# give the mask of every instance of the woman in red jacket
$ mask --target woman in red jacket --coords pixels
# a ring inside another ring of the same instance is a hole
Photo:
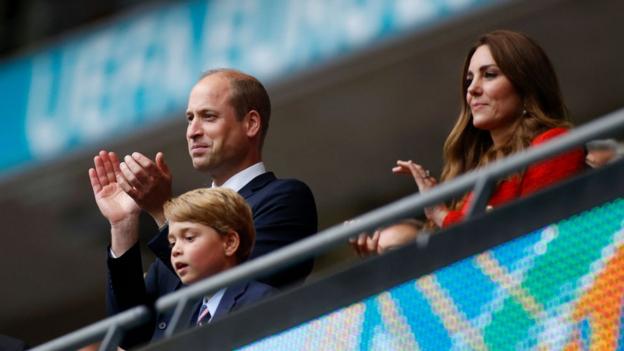
[[[513,31],[500,30],[484,34],[470,50],[465,60],[462,77],[462,107],[457,121],[444,145],[445,163],[441,179],[447,181],[465,173],[512,154],[540,144],[565,133],[571,126],[567,120],[567,113],[553,66],[541,47],[525,35]],[[524,196],[578,172],[584,168],[584,150],[577,149],[533,165],[499,182],[487,205],[495,207],[516,198]],[[469,207],[473,195],[469,194],[448,208],[445,203],[425,210],[427,216],[437,227],[444,227],[461,220]],[[424,192],[436,185],[436,179],[430,176],[429,171],[414,162],[398,160],[393,173],[412,175],[420,191]]]

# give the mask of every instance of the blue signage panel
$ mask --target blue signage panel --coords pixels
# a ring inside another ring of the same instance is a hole
[[[183,114],[188,92],[199,74],[208,68],[231,67],[254,74],[265,82],[372,44],[400,33],[413,30],[476,8],[492,1],[488,0],[430,0],[408,1],[384,0],[307,1],[291,0],[231,0],[227,1],[192,1],[148,9],[136,14],[126,16],[88,33],[84,33],[33,54],[0,65],[0,89],[3,99],[0,109],[2,118],[0,160],[0,172],[35,161],[56,157],[74,148],[99,141],[108,136],[128,133],[155,120]]]

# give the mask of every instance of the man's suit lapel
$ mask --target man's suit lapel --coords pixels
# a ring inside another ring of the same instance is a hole
[[[217,308],[213,317],[213,320],[220,318],[229,314],[232,310],[236,308],[240,300],[245,294],[249,287],[249,283],[242,283],[227,287],[225,292]],[[277,180],[273,172],[267,172],[254,178],[250,182],[240,189],[238,193],[248,201],[253,194],[275,180]],[[250,203],[253,209],[254,204]]]
[[[241,189],[238,193],[246,199],[253,195],[257,190],[262,188],[268,184],[276,179],[276,178],[273,172],[268,172],[258,176],[253,179]]]

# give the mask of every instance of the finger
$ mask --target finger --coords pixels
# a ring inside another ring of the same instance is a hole
[[[403,161],[405,160],[397,160],[396,164],[398,165],[393,168],[393,172],[397,173],[406,174],[412,174],[412,177],[415,167],[415,166],[419,166],[411,160]]]
[[[431,176],[429,176],[425,178],[425,180],[430,187],[437,185],[437,180],[433,177]]]
[[[409,161],[405,161],[399,160],[398,162],[397,160],[397,165],[411,171],[415,169],[418,170],[423,168],[419,165],[410,160]]]
[[[373,238],[369,236],[367,236],[366,241],[366,251],[369,253],[376,252],[377,250],[377,241],[373,240]]]
[[[397,160],[397,165],[400,166],[409,167],[407,166],[412,165],[415,163],[411,160]]]
[[[402,167],[403,167],[410,172],[416,181],[418,183],[422,183],[423,179],[426,175],[425,171],[422,166],[419,165],[414,163],[410,160],[411,161],[397,161],[397,164]]]
[[[426,179],[423,178],[418,176],[414,176],[415,181],[420,192],[423,192],[429,189],[430,187]]]
[[[139,195],[138,191],[127,183],[125,182],[118,182],[118,184],[124,192],[136,201]]]
[[[357,236],[349,237],[348,240],[349,244],[357,251],[356,245],[357,243],[358,236],[356,235]],[[353,221],[351,220],[347,220],[343,222],[343,225],[348,225]],[[157,158],[158,160],[158,156],[157,154]]]
[[[372,240],[376,243],[378,243],[379,240],[381,235],[381,229],[377,229],[374,233],[372,237]]]
[[[93,192],[95,194],[99,193],[102,189],[102,186],[100,182],[95,169],[91,167],[88,171],[88,173]]]
[[[99,153],[105,172],[105,175],[108,181],[108,183],[114,183],[116,180],[113,163],[111,159],[109,157],[109,153],[103,150]]]
[[[132,157],[127,154],[124,158],[124,163],[128,171],[132,173],[132,176],[129,175],[122,171],[124,175],[131,185],[138,188],[143,186],[145,182],[149,181],[149,177],[145,169]]]
[[[120,162],[117,155],[113,152],[109,152],[108,154],[109,158],[110,159],[113,166],[113,169],[115,173],[116,177],[121,173],[119,166]]]
[[[350,245],[358,256],[362,255],[361,254],[358,246],[357,245],[357,237],[351,237],[353,238],[349,238],[349,243]]]
[[[371,239],[371,245],[374,247],[373,252],[377,253],[378,254],[382,254],[381,249],[379,245],[379,241],[381,236],[381,229],[377,229],[374,233]]]
[[[419,164],[412,164],[409,168],[415,178],[419,178],[421,179],[424,184],[428,181],[426,180],[430,178],[430,172]]]
[[[424,178],[428,175],[428,171],[425,168],[418,164],[414,163],[413,162],[410,166],[410,169],[412,169],[416,171],[422,178]]]
[[[349,244],[354,245],[356,244],[358,236],[357,235],[355,236],[349,237],[348,240]],[[343,226],[349,225],[351,221],[347,220],[343,222]]]
[[[143,172],[136,175],[143,183],[141,186],[146,187],[146,186],[150,187],[163,178],[168,182],[171,178],[168,167],[164,163],[164,159],[162,153],[158,152],[154,161],[153,161],[147,157],[137,152],[132,154],[132,158],[143,168]],[[141,175],[145,175],[145,179],[141,179]],[[163,165],[165,170],[162,169]]]
[[[106,171],[102,159],[99,155],[94,157],[94,163],[96,175],[100,184],[103,186],[105,186],[109,184],[106,174]]]
[[[428,190],[434,186],[435,186],[435,182],[429,177],[421,177],[415,176],[415,180],[419,189],[420,193]]]
[[[367,234],[365,233],[360,233],[357,239],[357,244],[360,249],[364,247],[365,247],[366,243]]]
[[[119,168],[120,166],[120,173],[117,178],[117,182],[120,187],[130,196],[135,200],[139,194],[137,190],[131,184],[133,178],[134,180],[134,175],[129,169],[125,162],[121,162]]]
[[[368,237],[369,237],[368,233],[362,233],[358,235],[357,246],[357,250],[360,257],[364,257],[368,256],[369,253],[367,249],[367,245]]]
[[[158,152],[155,159],[157,167],[158,167],[162,174],[169,178],[171,177],[171,173],[169,168],[165,161],[163,152]]]
[[[405,161],[400,160],[397,160],[396,163],[397,165],[392,168],[392,172],[396,174],[402,173],[406,173],[406,171],[407,171],[405,167],[400,164]]]
[[[427,179],[435,181],[435,177],[431,176],[430,170],[427,169],[418,164],[414,164],[414,168],[418,171],[420,175],[423,179]]]
[[[132,159],[143,168],[146,169],[156,169],[154,162],[147,157],[146,157],[142,154],[138,152],[133,152],[132,155]]]
[[[397,166],[392,168],[392,172],[396,174],[411,174],[411,172],[405,167],[401,166]]]

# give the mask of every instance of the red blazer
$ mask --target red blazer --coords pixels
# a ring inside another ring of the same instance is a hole
[[[489,206],[496,207],[512,200],[532,193],[573,175],[585,168],[585,153],[583,149],[575,149],[547,160],[536,163],[528,167],[522,175],[514,175],[500,182],[490,199],[488,203]],[[456,223],[462,220],[469,207],[472,200],[472,193],[468,193],[458,210],[450,211],[444,219],[443,223],[443,227]],[[552,128],[532,139],[531,146],[535,146],[546,142],[567,132],[567,128]]]

